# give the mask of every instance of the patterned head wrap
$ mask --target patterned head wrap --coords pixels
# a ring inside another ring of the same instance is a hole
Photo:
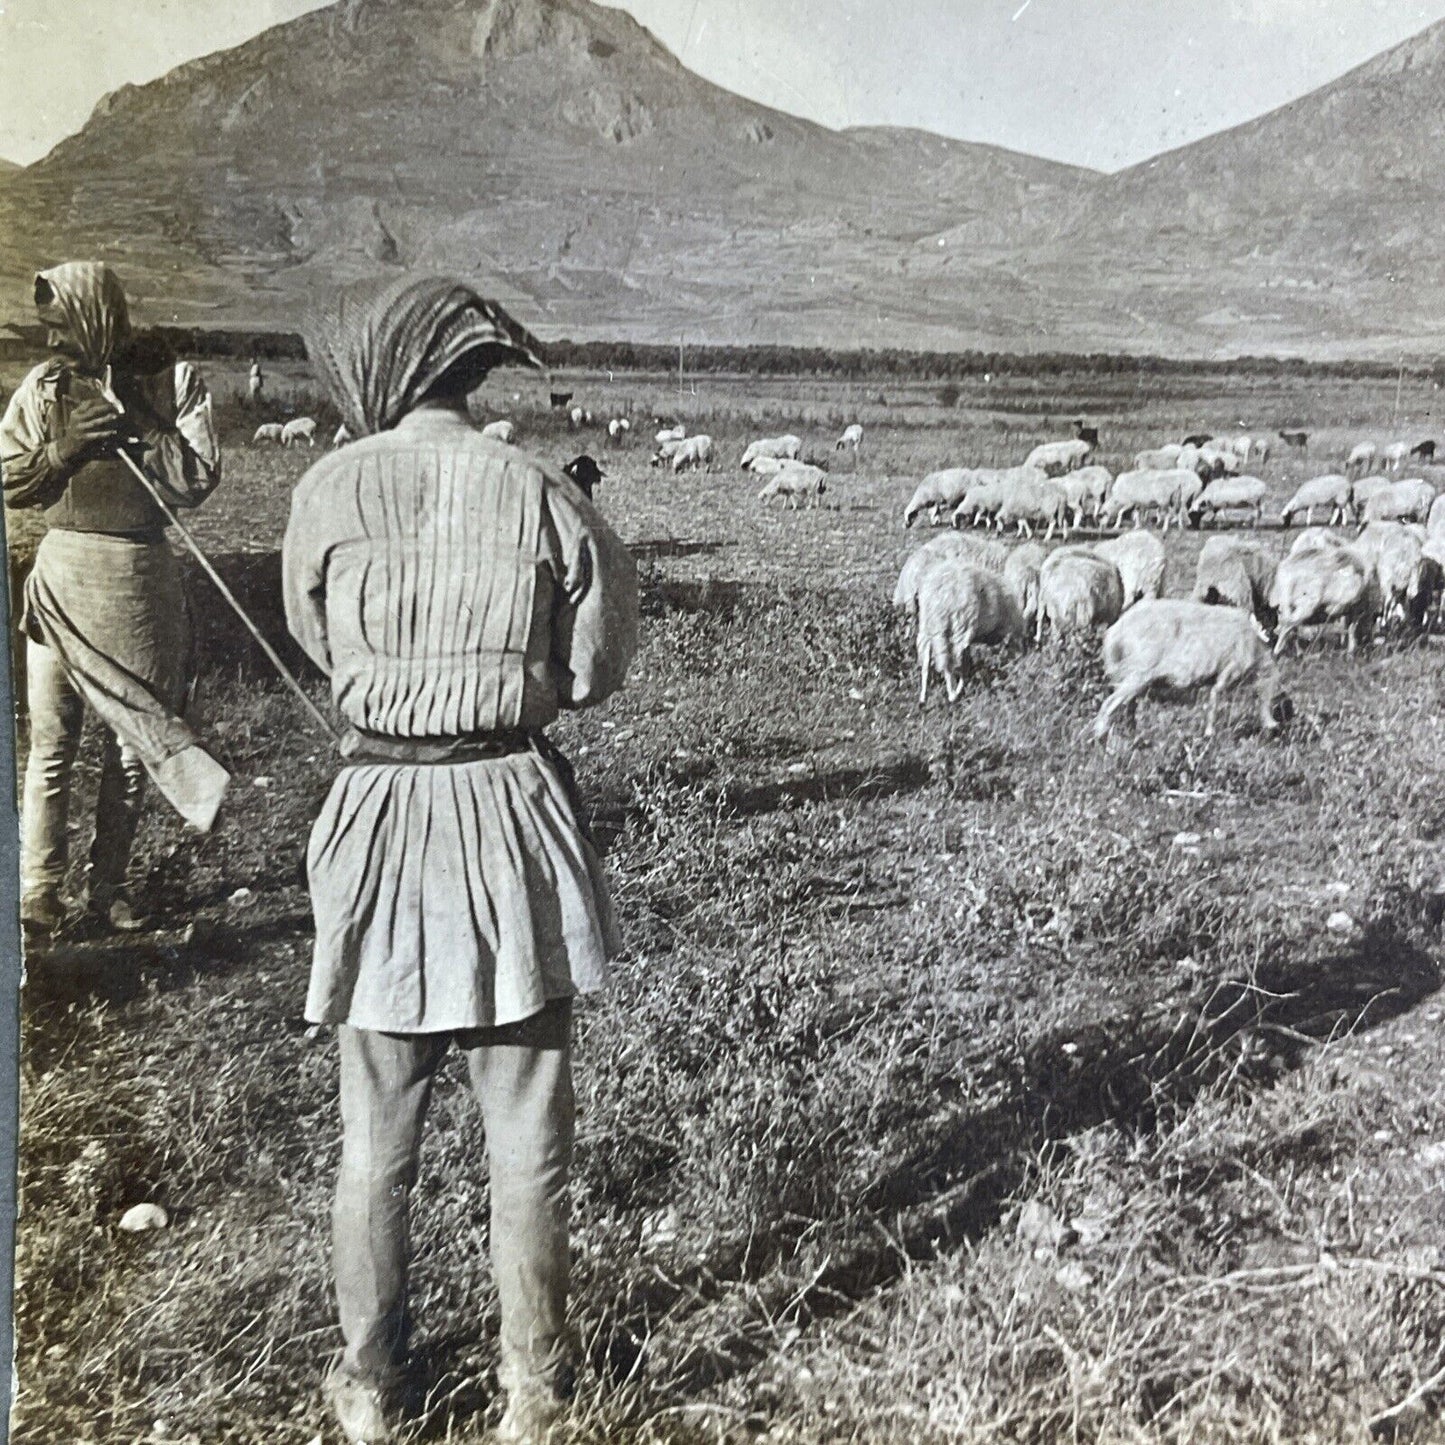
[[[354,438],[391,429],[446,375],[462,365],[475,386],[492,367],[508,363],[541,366],[539,343],[506,313],[462,282],[446,278],[425,277],[362,281],[343,288],[313,309],[303,327],[307,352]]]
[[[120,280],[105,264],[93,262],[68,262],[38,273],[35,278],[34,298],[40,320],[48,326],[64,330],[77,349],[80,363],[87,371],[99,374],[111,363],[119,346],[132,335],[126,299]]]

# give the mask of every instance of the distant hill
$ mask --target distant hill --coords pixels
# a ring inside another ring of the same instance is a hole
[[[485,283],[541,334],[857,346],[1160,351],[1194,355],[1281,350],[1324,355],[1434,347],[1445,334],[1445,251],[1434,222],[1445,183],[1445,23],[1282,110],[1113,176],[902,128],[827,129],[740,98],[695,76],[626,13],[579,0],[345,0],[102,101],[83,129],[25,171],[0,176],[0,318],[25,307],[24,278],[36,264],[83,252],[116,260],[149,321],[293,326],[298,308],[318,287],[391,267],[459,271]]]

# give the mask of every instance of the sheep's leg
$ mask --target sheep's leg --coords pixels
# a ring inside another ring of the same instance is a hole
[[[921,677],[921,682],[919,698],[920,707],[926,704],[930,670],[930,658],[926,648],[919,648],[919,654]]]
[[[1114,715],[1122,706],[1132,708],[1137,699],[1147,688],[1149,684],[1147,680],[1129,679],[1120,684],[1102,706],[1095,720],[1094,733],[1096,741],[1104,741],[1110,732]]]

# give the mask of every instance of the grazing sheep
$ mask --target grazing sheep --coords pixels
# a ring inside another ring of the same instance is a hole
[[[331,445],[333,449],[341,447],[352,440],[351,434],[344,422],[337,429],[333,437]]]
[[[1445,536],[1445,494],[1432,501],[1426,524],[1427,535],[1432,537]]]
[[[1106,466],[1096,465],[1081,468],[1059,479],[1072,515],[1072,523],[1075,528],[1081,527],[1086,519],[1095,524],[1114,477]]]
[[[1296,556],[1319,551],[1348,547],[1348,542],[1340,535],[1321,527],[1309,527],[1302,531],[1290,548],[1289,555]]]
[[[1253,440],[1250,436],[1242,434],[1225,443],[1232,449],[1242,465],[1247,465],[1253,450]]]
[[[1331,541],[1323,545],[1293,552],[1279,563],[1269,601],[1278,614],[1279,628],[1274,654],[1280,655],[1291,636],[1302,626],[1341,621],[1346,631],[1348,652],[1353,653],[1360,642],[1368,640],[1377,608],[1377,593],[1371,565],[1347,547]]]
[[[1024,475],[1009,478],[1004,484],[1002,497],[995,518],[1000,529],[1006,529],[1010,523],[1016,524],[1019,534],[1032,536],[1033,525],[1046,523],[1045,541],[1052,535],[1057,525],[1066,538],[1069,528],[1067,499],[1062,485],[1038,473],[1028,474],[1027,468]]]
[[[1238,474],[1241,465],[1240,458],[1229,445],[1212,443],[1199,448],[1193,469],[1205,481]]]
[[[1421,478],[1389,484],[1369,497],[1361,514],[1365,522],[1388,520],[1425,522],[1435,499],[1435,489]]]
[[[1052,553],[1041,570],[1035,634],[1036,640],[1041,642],[1046,621],[1058,636],[1081,633],[1117,620],[1124,608],[1124,590],[1119,571],[1113,563],[1083,549],[1065,548]]]
[[[802,443],[800,438],[792,434],[786,434],[781,436],[756,440],[748,445],[739,464],[742,469],[756,469],[753,465],[757,459],[784,460],[795,460],[801,457]]]
[[[699,434],[683,440],[671,457],[671,466],[674,473],[678,473],[688,467],[699,467],[710,468],[713,452],[712,438],[706,434]]]
[[[1250,613],[1269,629],[1275,625],[1276,616],[1271,597],[1277,565],[1257,544],[1228,536],[1213,536],[1206,541],[1198,558],[1192,600],[1203,605],[1228,606]]]
[[[853,423],[846,426],[841,436],[835,444],[835,450],[841,450],[851,445],[856,454],[863,438],[863,429],[861,424]]]
[[[481,431],[482,436],[494,439],[506,443],[513,443],[515,436],[515,425],[511,420],[501,419],[486,424]]]
[[[686,428],[684,424],[678,424],[672,427],[659,430],[655,436],[655,441],[660,447],[674,441],[682,441],[686,436]]]
[[[1032,449],[1022,465],[1040,470],[1047,476],[1055,476],[1081,467],[1094,449],[1089,442],[1079,439],[1040,444]]]
[[[1367,441],[1356,444],[1349,453],[1346,464],[1346,474],[1353,473],[1357,467],[1361,474],[1371,471],[1377,456],[1377,447],[1375,443]]]
[[[1190,516],[1200,521],[1219,512],[1234,509],[1246,509],[1252,514],[1252,524],[1258,527],[1267,490],[1266,485],[1260,478],[1246,477],[1221,478],[1210,482],[1189,506]]]
[[[1379,591],[1381,625],[1386,626],[1397,620],[1406,627],[1416,629],[1422,628],[1438,589],[1438,564],[1425,554],[1423,542],[1409,530],[1402,528],[1383,537],[1374,549],[1376,581]]]
[[[649,466],[658,467],[671,462],[678,450],[683,446],[684,438],[671,438],[659,444],[657,450],[650,459]]]
[[[622,446],[626,440],[631,428],[629,419],[623,417],[609,419],[607,426],[608,435],[613,444],[617,446]]]
[[[925,704],[931,672],[937,671],[944,680],[949,701],[957,701],[971,663],[970,649],[977,645],[1024,644],[1028,632],[1012,590],[1000,575],[955,559],[946,559],[924,573],[918,595],[918,625],[916,648],[921,673],[920,704]]]
[[[252,439],[253,444],[264,442],[282,443],[284,429],[282,423],[266,423],[257,427]]]
[[[1427,462],[1433,462],[1438,444],[1432,439],[1427,439],[1411,447],[1409,455]]]
[[[916,612],[918,593],[924,573],[944,558],[954,558],[1002,575],[1011,554],[1003,545],[990,539],[978,538],[950,530],[934,537],[913,551],[905,561],[893,593],[893,606],[905,609],[911,615]],[[1031,544],[1015,551],[1024,551]]]
[[[1352,494],[1354,511],[1357,519],[1362,517],[1368,504],[1373,497],[1385,491],[1392,485],[1387,478],[1379,476],[1361,477],[1354,482]]]
[[[1009,486],[998,471],[990,470],[974,472],[952,514],[951,522],[955,529],[969,523],[976,525],[988,525],[994,523]]]
[[[593,497],[595,488],[606,476],[594,458],[584,453],[575,458],[563,467],[563,473],[573,480],[589,499]]]
[[[1181,444],[1172,443],[1155,449],[1141,451],[1135,454],[1133,470],[1139,471],[1152,470],[1170,470],[1180,465],[1180,458],[1185,449]]]
[[[1166,566],[1166,552],[1162,543],[1150,532],[1138,528],[1122,536],[1094,544],[1093,552],[1115,566],[1119,573],[1123,589],[1123,607],[1127,609],[1138,601],[1162,596]]]
[[[765,501],[777,496],[787,497],[790,509],[796,509],[810,500],[813,506],[821,505],[821,499],[826,490],[826,473],[818,467],[800,463],[795,463],[785,467],[771,478],[758,493],[758,498]]]
[[[1040,573],[1046,558],[1045,552],[1038,544],[1027,542],[1009,552],[1002,571],[1003,578],[1013,591],[1026,625],[1033,626],[1037,619]]]
[[[748,470],[756,477],[769,477],[798,463],[782,458],[757,457],[749,465]]]
[[[1389,470],[1398,472],[1410,450],[1407,442],[1399,441],[1386,446],[1381,454],[1383,466]]]
[[[1254,439],[1253,456],[1261,463],[1267,461],[1272,449],[1272,441],[1267,437],[1261,436]],[[1246,464],[1250,458],[1246,458]]]
[[[978,474],[975,470],[966,468],[949,468],[928,474],[917,486],[905,509],[903,523],[906,530],[923,510],[930,510],[932,524],[938,524],[942,510],[955,508],[963,498],[971,482]]]
[[[1306,527],[1313,524],[1312,511],[1317,507],[1327,509],[1329,523],[1341,524],[1352,516],[1353,487],[1349,479],[1341,474],[1327,474],[1302,483],[1281,512],[1281,523],[1286,529],[1300,512],[1304,512]]]
[[[1187,469],[1125,472],[1116,478],[1099,513],[1101,524],[1120,525],[1125,515],[1132,513],[1137,526],[1146,513],[1159,513],[1166,532],[1171,516],[1184,525],[1189,504],[1200,494],[1203,485],[1197,473]]]
[[[1157,599],[1143,602],[1120,618],[1106,633],[1103,648],[1103,669],[1115,689],[1100,709],[1093,728],[1097,740],[1105,740],[1121,707],[1131,727],[1138,699],[1151,690],[1180,694],[1211,686],[1204,737],[1213,737],[1219,701],[1224,692],[1253,680],[1259,697],[1261,726],[1272,734],[1292,710],[1280,688],[1276,664],[1254,620],[1239,610],[1180,599]]]
[[[283,445],[288,447],[304,440],[309,447],[314,447],[316,426],[315,420],[307,415],[289,420],[282,429],[280,440]]]
[[[591,411],[579,405],[572,408],[569,413],[569,425],[571,429],[578,429],[592,424],[593,418]]]
[[[1303,454],[1307,449],[1308,438],[1309,434],[1301,430],[1279,430],[1276,435],[1292,450],[1296,450]]]

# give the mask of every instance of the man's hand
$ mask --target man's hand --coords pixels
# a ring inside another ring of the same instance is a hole
[[[122,418],[107,402],[96,399],[77,402],[70,411],[64,432],[55,441],[56,453],[63,465],[72,466],[89,459],[119,440]]]

